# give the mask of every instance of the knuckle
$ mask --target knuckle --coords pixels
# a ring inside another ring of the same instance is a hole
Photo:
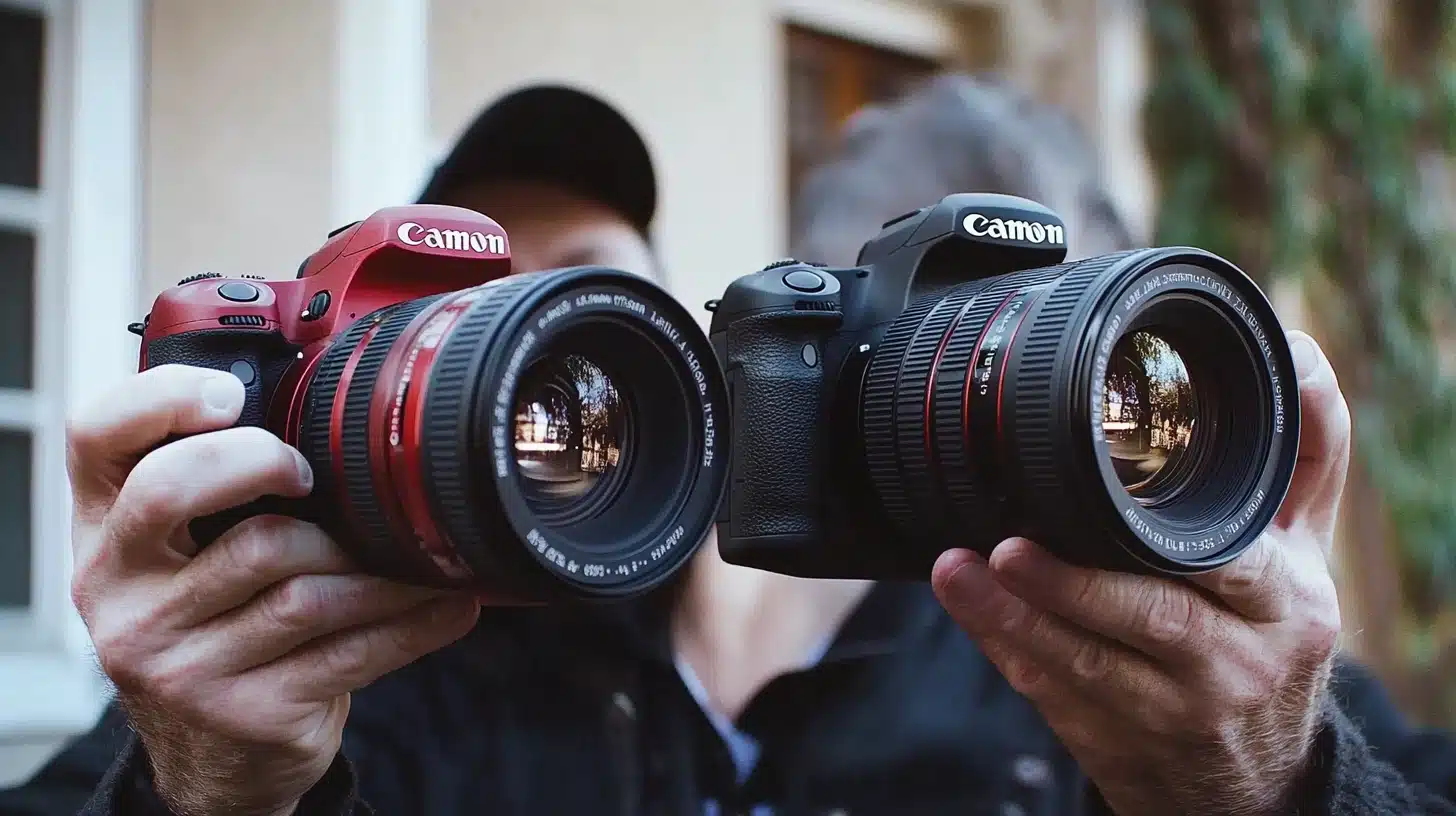
[[[241,522],[229,532],[229,539],[225,545],[227,554],[236,570],[246,575],[253,575],[265,572],[280,556],[282,536],[286,528],[278,516],[255,516]]]
[[[286,580],[270,593],[264,604],[265,611],[276,625],[289,630],[306,629],[319,619],[329,607],[327,593],[322,583],[313,576],[302,575]]]
[[[1243,597],[1255,594],[1271,580],[1277,565],[1276,550],[1277,546],[1268,535],[1259,538],[1258,543],[1247,551],[1244,556],[1226,568],[1219,582],[1222,593]]]
[[[94,652],[101,670],[120,691],[132,693],[144,692],[150,685],[145,669],[145,661],[138,635],[133,628],[107,623],[101,623],[92,628],[91,637]]]
[[[1112,658],[1110,650],[1096,640],[1086,639],[1077,645],[1071,664],[1071,670],[1078,679],[1084,682],[1098,682],[1109,676],[1112,669]]]
[[[343,677],[353,677],[362,674],[367,667],[371,640],[378,635],[371,634],[361,638],[337,638],[321,649],[320,660],[324,670],[333,675]]]
[[[1190,595],[1160,581],[1147,593],[1140,603],[1136,624],[1153,642],[1163,646],[1177,646],[1192,639],[1197,626],[1196,608]]]
[[[1337,602],[1325,602],[1312,605],[1307,609],[1299,635],[1301,646],[1310,653],[1322,658],[1334,653],[1342,631],[1342,616]]]

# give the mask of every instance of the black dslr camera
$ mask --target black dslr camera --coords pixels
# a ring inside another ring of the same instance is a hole
[[[1140,249],[1066,263],[1065,225],[1051,210],[1029,200],[993,194],[959,194],[897,218],[863,246],[854,268],[836,269],[788,260],[735,280],[716,302],[709,336],[726,374],[733,420],[729,485],[717,518],[720,554],[729,562],[800,576],[924,580],[939,553],[960,545],[986,553],[1006,536],[1024,534],[1071,562],[1112,569],[1186,574],[1212,569],[1238,557],[1272,520],[1288,488],[1297,458],[1298,398],[1291,352],[1269,301],[1239,268],[1193,247]]]

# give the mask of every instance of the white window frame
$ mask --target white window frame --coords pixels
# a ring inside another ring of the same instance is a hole
[[[0,0],[0,4],[43,10],[48,16],[42,134],[42,187],[39,193],[8,191],[0,196],[0,222],[33,226],[37,231],[35,380],[33,392],[0,392],[0,426],[30,428],[33,436],[31,605],[25,611],[0,614],[0,779],[29,772],[15,766],[14,751],[64,739],[93,727],[107,696],[107,686],[95,666],[90,640],[70,601],[70,492],[65,466],[64,417],[135,368],[137,347],[124,328],[139,315],[141,181],[145,0]]]

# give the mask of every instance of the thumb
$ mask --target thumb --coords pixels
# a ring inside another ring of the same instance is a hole
[[[1281,508],[1276,524],[1287,528],[1296,520],[1301,518],[1316,531],[1333,529],[1350,459],[1352,425],[1350,411],[1330,362],[1314,339],[1300,330],[1287,333],[1298,379],[1300,418],[1298,460],[1289,492]]]

